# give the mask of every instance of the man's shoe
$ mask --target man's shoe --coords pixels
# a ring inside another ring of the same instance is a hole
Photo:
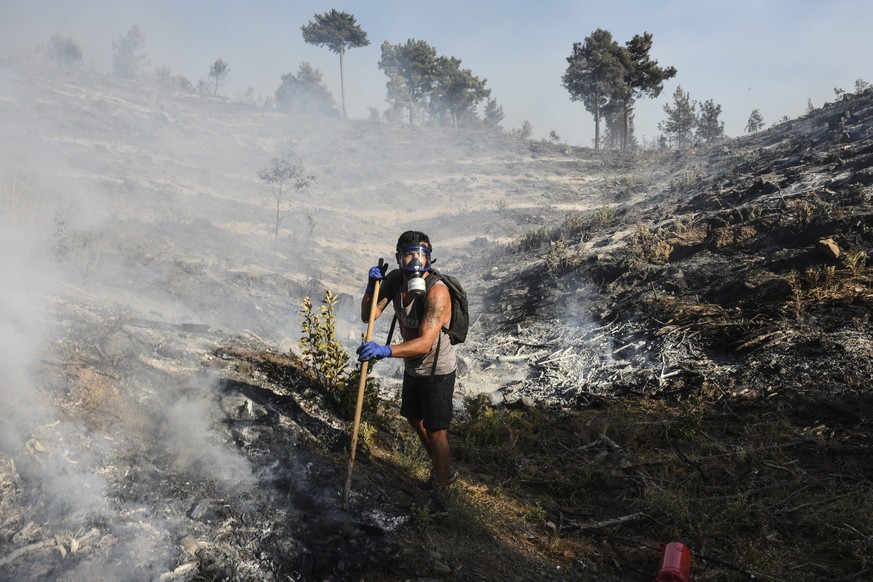
[[[432,467],[430,473],[428,480],[420,484],[419,483],[419,488],[426,491],[433,491],[436,480],[435,473]],[[448,479],[448,484],[450,485],[454,483],[458,477],[458,473],[456,469],[450,468]]]
[[[430,514],[441,514],[447,512],[447,508],[445,504],[441,498],[435,494],[431,494],[428,499],[427,502],[422,505],[422,509],[426,509]]]

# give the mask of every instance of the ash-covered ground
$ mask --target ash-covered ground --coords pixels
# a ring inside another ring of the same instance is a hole
[[[854,95],[759,134],[688,152],[642,152],[624,155],[480,134],[337,120],[303,120],[206,97],[183,96],[94,74],[13,66],[0,67],[0,188],[3,378],[0,447],[0,579],[344,580],[379,571],[387,579],[407,579],[411,574],[487,580],[474,566],[431,555],[417,568],[403,542],[421,493],[409,475],[364,452],[348,513],[341,509],[349,426],[327,410],[298,356],[301,299],[320,300],[325,286],[340,295],[337,330],[351,351],[363,330],[356,307],[368,266],[391,255],[397,234],[411,227],[429,232],[440,268],[459,276],[469,293],[474,324],[463,350],[457,400],[484,393],[493,404],[579,411],[609,401],[703,397],[732,404],[784,410],[804,435],[836,435],[844,446],[865,450],[870,444],[871,278],[865,259],[872,247],[873,94]],[[292,147],[316,179],[306,193],[291,193],[275,240],[275,198],[257,171]],[[500,545],[501,579],[593,579],[568,556],[555,563]],[[398,368],[387,363],[376,367],[386,399],[397,389]]]

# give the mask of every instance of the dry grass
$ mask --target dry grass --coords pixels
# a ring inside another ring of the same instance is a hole
[[[717,408],[700,395],[680,401],[611,402],[595,410],[572,412],[478,408],[452,431],[454,457],[463,477],[454,489],[447,516],[416,515],[416,528],[405,533],[409,552],[430,557],[428,563],[415,571],[418,575],[449,575],[460,579],[545,580],[652,580],[657,570],[660,544],[680,540],[694,551],[693,572],[696,580],[774,579],[816,580],[828,571],[833,578],[869,575],[873,570],[873,498],[868,480],[872,466],[869,449],[837,433],[795,426],[785,416],[750,405],[742,409]]]

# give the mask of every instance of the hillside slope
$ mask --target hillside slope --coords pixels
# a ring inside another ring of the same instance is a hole
[[[20,579],[302,580],[351,579],[651,580],[661,543],[681,539],[695,551],[695,579],[819,579],[868,576],[872,559],[870,478],[871,274],[865,260],[873,245],[871,183],[873,94],[855,95],[764,132],[701,150],[620,155],[478,134],[335,120],[301,120],[216,99],[178,95],[92,73],[0,67],[0,192],[3,374],[0,403],[7,413],[0,432],[0,578]],[[336,329],[351,350],[363,331],[356,304],[368,265],[391,255],[397,234],[410,227],[428,231],[441,267],[461,277],[470,295],[474,326],[462,352],[453,443],[460,479],[445,517],[419,511],[424,461],[396,413],[397,367],[384,361],[374,370],[385,401],[360,450],[351,512],[339,510],[349,426],[296,354],[302,298],[320,299],[325,285],[339,295]],[[257,171],[292,145],[316,180],[307,194],[294,194],[274,249],[275,201]]]
[[[809,407],[820,401],[838,402],[844,396],[847,411],[867,408],[866,378],[871,377],[869,312],[871,296],[868,260],[873,232],[869,184],[873,183],[873,94],[856,95],[763,133],[699,152],[653,155],[622,177],[636,186],[638,202],[614,204],[613,210],[576,217],[526,243],[538,249],[537,261],[511,261],[521,272],[514,283],[495,286],[490,296],[497,305],[514,306],[510,316],[497,315],[494,322],[509,328],[557,315],[578,328],[580,319],[609,337],[611,347],[627,347],[614,363],[593,363],[587,392],[657,394],[701,388],[754,398],[798,398]],[[670,167],[669,182],[647,181],[645,170],[654,163]],[[584,296],[575,309],[567,306],[567,296]],[[627,371],[617,383],[612,374],[623,366]],[[610,348],[595,347],[601,358]],[[581,343],[580,356],[591,346]]]

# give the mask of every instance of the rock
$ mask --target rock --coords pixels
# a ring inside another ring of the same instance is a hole
[[[817,241],[817,248],[822,255],[829,259],[838,259],[842,253],[840,248],[834,240],[830,238],[827,238]]]
[[[204,500],[192,504],[186,514],[190,518],[194,520],[198,520],[204,516],[208,512],[209,508],[208,502]]]

